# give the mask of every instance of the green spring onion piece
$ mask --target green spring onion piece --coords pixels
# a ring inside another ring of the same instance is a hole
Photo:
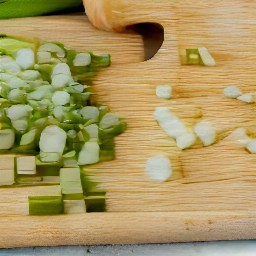
[[[83,193],[80,176],[80,169],[78,168],[61,168],[60,171],[60,182],[62,193],[64,196],[65,200],[78,200],[83,198]]]
[[[28,197],[29,203],[29,215],[51,215],[62,214],[64,211],[63,199],[62,196],[30,196]]]
[[[191,49],[186,49],[186,64],[191,65],[199,65],[203,64],[199,53],[198,48],[195,48]]]
[[[35,141],[36,135],[38,131],[37,129],[33,129],[27,132],[28,133],[23,134],[21,138],[20,143],[21,147],[23,145],[27,145],[31,144],[35,145]]]
[[[87,212],[104,212],[106,210],[105,197],[100,195],[98,196],[86,196],[85,199],[86,208]]]
[[[39,176],[59,176],[61,165],[62,167],[62,163],[60,162],[55,162],[47,163],[41,162],[39,158],[37,156],[36,161],[36,169]]]
[[[94,181],[93,180],[91,176],[87,174],[87,171],[83,169],[82,168],[80,174],[82,186],[84,195],[87,196],[96,195],[100,195],[102,196],[106,194],[107,193],[103,190],[98,188],[99,183]]]
[[[38,176],[21,175],[18,175],[18,177],[16,179],[16,183],[21,184],[28,184],[26,185],[31,184],[31,185],[33,184],[37,185],[42,183],[43,179],[42,177]]]
[[[5,35],[1,35],[0,40],[0,51],[3,51],[4,53],[13,57],[15,57],[17,52],[21,49],[23,48],[27,48],[34,49],[35,47],[35,46],[34,42],[30,42],[24,41],[20,39],[13,37],[12,37]]]

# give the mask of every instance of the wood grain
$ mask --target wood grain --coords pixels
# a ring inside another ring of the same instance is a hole
[[[256,238],[256,200],[255,172],[256,156],[248,153],[228,136],[236,127],[244,127],[255,132],[255,104],[247,104],[223,97],[223,89],[229,85],[237,85],[245,92],[254,92],[256,77],[256,46],[255,42],[256,28],[256,11],[253,1],[221,1],[197,0],[192,2],[187,0],[164,0],[148,1],[133,1],[115,20],[124,26],[142,22],[158,22],[164,27],[165,39],[160,51],[150,60],[143,62],[143,43],[140,36],[133,34],[105,32],[94,29],[84,15],[53,16],[0,21],[1,32],[11,34],[27,34],[31,36],[39,36],[47,40],[60,40],[70,47],[89,48],[97,52],[108,52],[112,54],[113,66],[96,77],[94,88],[98,101],[110,105],[113,111],[125,118],[128,124],[128,130],[116,140],[117,156],[116,160],[91,166],[88,170],[102,185],[107,191],[107,203],[108,213],[50,217],[26,217],[26,196],[38,188],[22,189],[1,189],[0,219],[0,247],[44,245],[129,243],[217,240],[226,239],[249,239]],[[152,114],[156,106],[167,106],[189,126],[200,120],[199,113],[215,127],[221,139],[218,143],[210,147],[204,148],[199,145],[184,151],[178,150],[174,141],[163,132],[152,118]],[[147,179],[144,169],[147,158],[157,154],[164,154],[171,158],[175,172],[173,179],[165,183],[156,183]],[[186,48],[206,46],[217,61],[217,67],[185,66],[180,62]],[[160,84],[171,84],[174,89],[174,98],[168,101],[159,99],[155,96],[155,87]]]

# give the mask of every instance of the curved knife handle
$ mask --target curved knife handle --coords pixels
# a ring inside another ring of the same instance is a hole
[[[173,2],[169,0],[83,0],[84,6],[88,17],[91,23],[96,27],[103,30],[110,31],[122,31],[128,26],[140,23],[159,23],[163,25],[169,20],[174,18],[174,15],[171,9],[173,8]]]

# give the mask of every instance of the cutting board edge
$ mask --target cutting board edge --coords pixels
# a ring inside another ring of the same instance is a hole
[[[59,216],[25,216],[0,218],[0,248],[7,248],[37,246],[83,245],[130,244],[161,243],[202,241],[225,240],[239,240],[256,239],[256,211],[239,211],[231,213],[227,211],[219,212],[210,212],[198,211],[196,212],[147,212],[113,213],[109,212],[103,213],[78,214],[74,216],[63,215]]]

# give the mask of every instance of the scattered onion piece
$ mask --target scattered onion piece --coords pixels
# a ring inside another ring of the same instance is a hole
[[[170,160],[165,156],[155,156],[150,158],[149,158],[146,163],[146,173],[149,179],[161,182],[163,182],[167,180],[171,177],[172,173],[172,168]]]

